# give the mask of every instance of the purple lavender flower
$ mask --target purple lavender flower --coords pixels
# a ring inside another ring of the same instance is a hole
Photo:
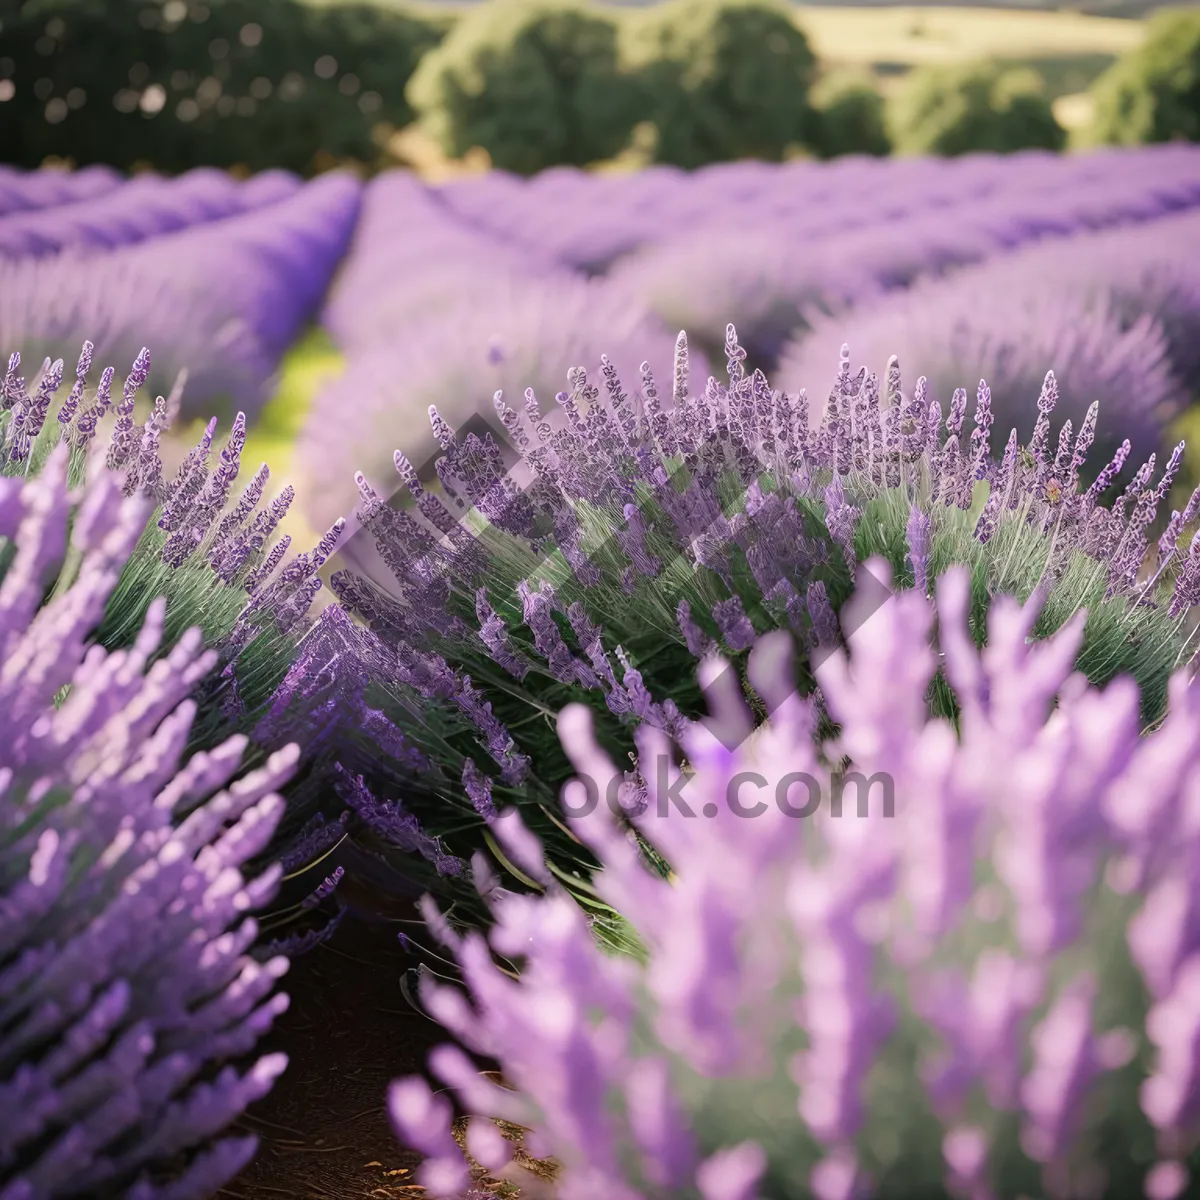
[[[703,723],[688,727],[678,749],[690,772],[647,781],[651,804],[633,823],[672,866],[670,879],[649,874],[623,823],[605,808],[580,805],[588,786],[619,777],[583,705],[562,712],[558,731],[578,776],[563,792],[573,831],[603,862],[596,893],[635,925],[646,960],[607,955],[569,894],[545,875],[540,847],[512,812],[504,842],[543,880],[543,895],[504,896],[489,934],[455,935],[428,905],[474,1003],[429,976],[422,1003],[468,1049],[497,1061],[506,1086],[486,1080],[463,1050],[447,1045],[431,1053],[430,1073],[471,1116],[467,1143],[496,1177],[521,1187],[530,1177],[486,1129],[492,1119],[523,1126],[529,1151],[554,1159],[562,1192],[642,1197],[650,1180],[707,1196],[749,1196],[765,1177],[787,1194],[874,1195],[890,1190],[996,1189],[999,1172],[1040,1171],[1048,1191],[1078,1155],[1105,1151],[1094,1140],[1098,1098],[1118,1090],[1155,1128],[1161,1148],[1146,1188],[1184,1185],[1188,1169],[1172,1154],[1200,1121],[1200,1085],[1185,1068],[1193,1041],[1196,931],[1165,913],[1185,911],[1195,886],[1184,797],[1194,785],[1200,726],[1183,673],[1173,681],[1171,714],[1161,727],[1141,737],[1136,687],[1127,678],[1095,691],[1072,674],[1084,627],[1080,618],[1033,644],[1040,604],[997,600],[982,653],[969,630],[970,575],[958,567],[939,578],[936,605],[915,589],[852,621],[862,632],[815,668],[837,735],[828,744],[813,701],[796,695],[787,635],[762,637],[750,655],[749,682],[772,716],[732,752]],[[468,1167],[451,1133],[454,1105],[415,1077],[394,1084],[388,1107],[399,1136],[426,1157],[418,1179],[432,1194],[450,1197],[467,1184]],[[839,759],[890,780],[895,797],[881,806],[860,791],[858,815],[807,799],[794,782]],[[897,1097],[931,1115],[941,1134],[924,1159],[860,1158],[859,1141],[898,1121]],[[1154,1006],[1143,1028],[1140,1004],[1118,999],[1109,936],[1084,920],[1100,903],[1120,921]],[[706,671],[708,703],[723,725],[751,720],[720,664]],[[929,688],[942,662],[959,707],[957,725],[928,711]],[[637,737],[640,761],[674,761],[668,735],[645,726]],[[1020,1123],[1019,1150],[999,1138],[1005,1109]],[[768,802],[746,820],[747,779]],[[506,976],[493,956],[522,958],[520,978]],[[867,1082],[888,1063],[888,1100]],[[1130,879],[1145,895],[1129,917]],[[875,559],[865,569],[886,581],[888,564]],[[481,891],[490,894],[489,873],[477,859]],[[712,813],[698,828],[683,809]],[[936,616],[942,660],[930,644]],[[665,787],[677,803],[654,808]]]
[[[180,762],[198,707],[188,697],[217,661],[196,629],[185,634],[149,669],[163,639],[166,603],[154,601],[129,648],[112,654],[89,641],[122,568],[146,524],[146,501],[123,497],[119,478],[103,472],[87,491],[68,533],[67,448],[61,445],[30,482],[0,479],[4,529],[18,547],[0,586],[0,641],[3,663],[0,769],[5,788],[0,887],[0,1188],[5,1194],[43,1200],[70,1194],[205,1197],[237,1173],[253,1152],[255,1139],[219,1135],[270,1087],[287,1062],[282,1055],[266,1055],[242,1074],[230,1065],[210,1077],[213,1065],[246,1055],[288,1002],[273,988],[288,966],[281,956],[260,963],[247,956],[258,929],[246,913],[272,900],[281,868],[251,878],[242,866],[266,850],[284,807],[277,790],[289,777],[299,756],[294,745],[271,756],[263,766],[230,786],[247,742],[238,736]],[[74,580],[42,603],[44,573],[69,544],[79,558]]]

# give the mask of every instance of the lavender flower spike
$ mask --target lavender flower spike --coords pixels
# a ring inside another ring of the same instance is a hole
[[[87,490],[70,526],[69,543],[79,560],[73,579],[43,602],[45,568],[63,557],[72,507],[65,484],[67,447],[58,446],[39,475],[26,483],[4,480],[2,510],[16,509],[16,554],[0,582],[0,1030],[0,1195],[36,1200],[64,1197],[203,1200],[238,1172],[254,1151],[254,1138],[220,1136],[250,1104],[267,1092],[286,1064],[284,1055],[266,1055],[243,1072],[217,1064],[245,1056],[288,1002],[274,987],[288,967],[281,956],[259,963],[247,955],[258,929],[247,913],[272,899],[281,868],[249,878],[242,868],[265,851],[284,809],[278,792],[299,758],[295,745],[270,756],[262,767],[231,784],[247,740],[237,736],[180,764],[198,706],[189,697],[217,659],[194,628],[156,661],[167,605],[154,601],[131,647],[111,653],[90,641],[123,565],[147,523],[146,501],[122,497],[120,479],[105,471]]]
[[[914,589],[924,595],[928,589],[928,563],[931,546],[931,519],[914,504],[910,512],[906,533],[909,555],[909,561],[914,574]]]

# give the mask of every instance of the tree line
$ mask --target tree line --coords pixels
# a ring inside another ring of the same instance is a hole
[[[1029,148],[1062,149],[1067,141],[1038,72],[1009,63],[986,62],[914,70],[889,104],[868,77],[824,72],[790,6],[779,0],[668,0],[643,8],[600,7],[581,0],[491,0],[467,10],[441,11],[357,2],[305,3],[301,0],[26,0],[13,8],[0,8],[0,161],[34,167],[49,158],[175,172],[202,165],[254,171],[280,167],[308,175],[340,161],[379,166],[390,134],[418,122],[449,158],[482,147],[496,167],[527,175],[553,165],[588,165],[637,147],[644,161],[694,168],[718,161],[854,154],[1006,152]],[[1095,84],[1094,140],[1120,144],[1200,138],[1200,10],[1180,8],[1153,17],[1143,46],[1114,65]]]

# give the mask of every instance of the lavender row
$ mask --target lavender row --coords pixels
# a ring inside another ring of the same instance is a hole
[[[141,243],[101,252],[75,252],[0,263],[0,342],[22,346],[28,357],[55,356],[62,348],[90,336],[103,360],[131,361],[146,341],[158,347],[149,385],[155,392],[169,393],[180,370],[189,372],[184,411],[186,417],[206,417],[218,409],[230,417],[238,408],[254,417],[271,393],[279,358],[314,315],[346,250],[357,216],[361,187],[349,176],[333,175],[320,178],[272,204]]]
[[[102,250],[151,240],[163,235],[279,203],[293,195],[302,187],[300,180],[284,172],[268,172],[242,183],[223,172],[202,168],[173,179],[142,175],[100,194],[86,194],[74,200],[0,216],[0,257],[46,256],[70,248]]]
[[[46,170],[31,172],[0,164],[0,218],[16,213],[41,209],[101,197],[119,188],[124,178],[114,169],[104,166],[91,166],[75,171]]]
[[[348,255],[331,292],[321,319],[339,345],[347,352],[387,342],[408,319],[438,311],[450,314],[464,298],[523,281],[534,287],[545,278],[567,279],[573,275],[522,244],[511,244],[487,232],[471,228],[447,208],[437,190],[426,187],[410,173],[396,171],[378,177],[365,188],[361,214]]]
[[[261,643],[268,614],[277,618],[278,634],[267,642],[289,656],[288,632],[304,615],[318,561],[303,554],[284,564],[288,540],[268,544],[291,499],[290,489],[264,504],[269,472],[262,466],[231,506],[246,420],[240,413],[214,469],[209,463],[216,421],[173,476],[166,475],[158,447],[178,409],[178,393],[158,398],[144,424],[132,418],[150,371],[149,352],[141,350],[116,395],[112,367],[90,386],[95,346],[85,342],[68,391],[61,357],[23,379],[19,353],[9,356],[0,389],[0,535],[6,550],[0,599],[2,751],[0,759],[0,1191],[5,1200],[58,1200],[80,1195],[127,1200],[206,1200],[250,1159],[257,1139],[229,1134],[229,1126],[276,1080],[287,1060],[274,1053],[238,1067],[288,1003],[275,986],[288,967],[283,956],[252,957],[259,926],[248,914],[274,900],[283,870],[250,866],[273,841],[285,807],[278,790],[293,774],[300,757],[295,746],[255,747],[260,768],[234,781],[249,739],[233,732],[279,669]]]
[[[1037,151],[1008,156],[978,154],[956,159],[844,159],[822,164],[796,163],[780,166],[758,163],[720,164],[691,174],[658,167],[630,176],[598,177],[567,169],[555,169],[526,181],[494,172],[485,177],[448,184],[438,190],[448,208],[475,228],[570,265],[596,269],[640,245],[651,245],[696,226],[726,225],[726,231],[750,221],[788,222],[797,233],[824,234],[944,209],[965,216],[970,205],[996,200],[1052,196],[1064,190],[1076,194],[1128,180],[1132,162],[1143,184],[1195,182],[1200,175],[1200,155],[1191,147],[1168,146],[1127,151],[1109,150],[1067,159]]]
[[[206,1200],[254,1154],[255,1138],[219,1137],[248,1104],[266,1093],[287,1062],[283,1055],[265,1055],[243,1072],[229,1064],[249,1052],[288,1002],[274,987],[288,966],[282,957],[260,965],[248,955],[258,930],[248,912],[269,902],[279,885],[280,869],[244,876],[241,867],[269,841],[284,807],[277,790],[296,764],[294,747],[234,783],[246,741],[238,737],[180,764],[197,708],[188,696],[216,661],[195,629],[150,667],[162,640],[166,604],[154,603],[130,650],[109,655],[88,638],[148,515],[141,499],[123,499],[119,476],[107,473],[89,491],[68,534],[71,506],[65,445],[35,481],[0,479],[0,534],[16,541],[17,558],[6,574],[0,610],[5,650],[0,878],[0,1191],[5,1200],[43,1200],[82,1195],[148,1200]],[[81,557],[75,581],[38,610],[45,574],[69,545]]]
[[[1179,172],[1122,172],[1101,180],[1064,183],[1041,194],[1020,188],[935,211],[918,203],[907,212],[860,224],[839,215],[836,205],[790,219],[763,216],[756,221],[709,221],[671,236],[618,264],[609,274],[615,284],[642,298],[666,323],[688,328],[705,345],[719,344],[728,312],[740,314],[739,327],[760,362],[771,365],[786,335],[807,322],[809,309],[839,312],[881,291],[906,287],[919,278],[1001,255],[1035,241],[1111,226],[1143,223],[1200,205],[1200,154],[1194,154]]]

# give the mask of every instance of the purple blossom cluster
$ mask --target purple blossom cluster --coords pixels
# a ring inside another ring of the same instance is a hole
[[[283,748],[258,769],[234,781],[247,741],[238,735],[181,761],[198,711],[191,695],[218,662],[197,628],[170,642],[165,600],[153,601],[127,649],[107,650],[92,640],[128,559],[142,536],[154,502],[128,491],[117,470],[102,470],[80,496],[67,483],[71,449],[60,442],[36,477],[0,479],[0,535],[16,547],[0,582],[0,1038],[0,1195],[6,1200],[53,1200],[58,1197],[206,1200],[253,1155],[255,1138],[221,1135],[246,1107],[267,1092],[287,1061],[268,1054],[243,1070],[231,1064],[250,1052],[288,1002],[275,988],[288,960],[250,958],[258,927],[248,914],[273,899],[281,868],[251,875],[242,869],[268,846],[284,807],[278,791],[296,767],[297,747]],[[44,598],[63,559],[74,562],[74,574]]]
[[[1111,451],[1126,435],[1140,451],[1161,448],[1164,426],[1183,408],[1200,382],[1200,288],[1188,266],[1200,246],[1200,212],[1188,212],[1143,225],[1050,240],[954,273],[949,279],[921,281],[909,289],[837,319],[823,318],[784,349],[777,374],[781,386],[791,390],[812,377],[846,339],[877,370],[892,353],[923,365],[932,395],[945,405],[965,375],[982,374],[990,382],[993,409],[1004,426],[1015,426],[1021,439],[1030,437],[1037,415],[1028,399],[1036,393],[1046,362],[1053,362],[1059,391],[1059,412],[1079,426],[1092,403],[1099,402],[1108,422],[1099,428],[1101,448]]]
[[[415,1076],[394,1084],[388,1103],[398,1135],[426,1158],[418,1178],[433,1196],[458,1196],[473,1176],[450,1128],[456,1108],[471,1114],[465,1142],[473,1163],[531,1196],[606,1200],[687,1194],[715,1200],[803,1194],[833,1200],[882,1194],[1049,1195],[1135,1195],[1171,1200],[1187,1187],[1200,1103],[1195,1071],[1197,939],[1187,916],[1196,893],[1194,803],[1200,722],[1187,672],[1175,676],[1166,720],[1141,737],[1137,687],[1125,677],[1099,691],[1074,671],[1085,614],[1041,642],[1032,638],[1043,597],[996,600],[982,651],[971,630],[969,573],[957,567],[937,580],[936,604],[915,588],[876,609],[860,586],[853,641],[816,667],[821,700],[797,694],[790,638],[780,631],[758,640],[748,662],[754,706],[770,716],[733,750],[725,731],[757,721],[718,659],[701,668],[711,716],[672,733],[644,724],[636,735],[647,803],[623,816],[585,804],[587,788],[621,776],[581,705],[562,712],[557,729],[578,777],[562,793],[571,830],[602,861],[595,892],[633,923],[645,960],[603,953],[583,911],[550,873],[539,843],[513,811],[493,822],[494,836],[540,891],[520,896],[502,889],[482,854],[473,861],[476,885],[494,913],[491,934],[456,934],[430,903],[426,917],[458,962],[469,994],[426,977],[422,1001],[459,1041],[432,1053],[429,1070],[448,1096]],[[860,790],[857,813],[823,808],[797,820],[808,797],[803,778],[828,779],[838,770],[892,782],[894,809]],[[552,1186],[523,1170],[498,1122],[523,1129],[523,1149],[558,1166]],[[954,691],[957,721],[930,714],[927,701],[935,678]],[[672,865],[669,878],[647,871],[629,824]],[[500,1075],[482,1073],[467,1052],[498,1064]],[[890,565],[874,559],[865,570],[886,583]],[[515,978],[494,956],[521,966]]]
[[[267,173],[240,184],[217,172],[196,171],[172,181],[138,178],[100,197],[0,216],[0,247],[11,226],[12,252],[0,251],[0,343],[21,346],[30,358],[91,337],[103,358],[131,360],[147,339],[157,348],[151,386],[165,394],[180,369],[189,371],[185,417],[208,416],[215,407],[255,415],[270,396],[278,361],[318,309],[355,226],[361,190],[357,180],[340,174],[323,177],[305,185],[283,173]],[[38,235],[16,234],[37,222]]]

